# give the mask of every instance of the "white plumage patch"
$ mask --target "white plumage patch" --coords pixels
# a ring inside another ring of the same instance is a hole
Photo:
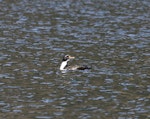
[[[65,70],[65,68],[67,65],[67,61],[64,61],[61,63],[60,70]]]

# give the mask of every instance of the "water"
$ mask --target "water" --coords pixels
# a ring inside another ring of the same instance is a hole
[[[146,119],[150,118],[149,109],[150,111],[150,80],[149,82],[150,74],[150,47],[149,49],[150,41],[150,13],[149,15],[150,2],[147,0],[140,1],[140,0],[127,1],[123,0],[88,0],[84,1],[62,0],[55,0],[51,1],[45,0],[28,1],[26,0],[8,1],[0,0],[0,74],[0,118],[11,119],[28,119],[50,119],[54,118],[63,119],[71,119],[69,118],[79,119]],[[66,53],[76,57],[72,64],[88,64],[93,67],[91,70],[81,71],[75,71],[63,72],[59,71],[59,66],[62,58]]]

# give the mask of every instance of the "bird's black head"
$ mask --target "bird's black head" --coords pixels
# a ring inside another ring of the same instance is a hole
[[[76,57],[71,57],[70,55],[66,55],[64,56],[62,61],[69,61],[70,59],[74,59]]]

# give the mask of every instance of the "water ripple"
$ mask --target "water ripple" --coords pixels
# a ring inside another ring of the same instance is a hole
[[[65,0],[57,1],[57,0],[49,2],[46,0],[26,1],[28,0],[18,1],[1,1],[0,24],[1,33],[0,40],[0,67],[0,88],[1,96],[0,104],[1,118],[8,118],[14,117],[23,118],[36,118],[40,119],[47,118],[71,118],[73,117],[85,119],[90,118],[147,118],[149,117],[148,113],[150,108],[148,105],[150,88],[149,83],[149,38],[150,34],[149,25],[149,0],[139,1],[120,0],[114,1],[93,1],[89,0],[83,1],[69,1]],[[66,53],[77,57],[70,64],[88,65],[92,67],[92,70],[78,71],[71,71],[63,72],[59,71],[59,66],[62,59],[61,59]]]

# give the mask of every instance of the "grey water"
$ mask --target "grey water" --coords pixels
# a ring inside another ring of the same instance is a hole
[[[85,119],[146,119],[150,118],[150,11],[150,0],[61,0],[0,0],[0,119]],[[60,72],[58,68],[65,53],[77,57],[69,65],[79,64],[81,65],[85,64],[91,66],[92,70]]]

